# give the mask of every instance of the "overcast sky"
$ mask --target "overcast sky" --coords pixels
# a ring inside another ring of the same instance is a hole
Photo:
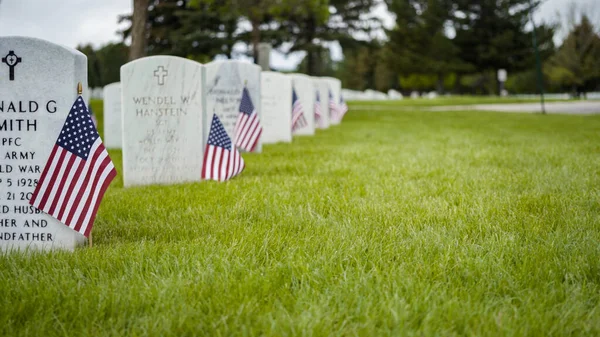
[[[82,43],[91,43],[97,47],[110,41],[120,41],[116,31],[121,28],[117,22],[117,15],[131,13],[133,0],[0,0],[0,35],[5,36],[15,35],[37,37],[70,47],[74,47]],[[558,13],[566,13],[571,3],[576,3],[579,7],[590,8],[600,0],[546,0],[535,16],[536,22],[547,21],[555,21]],[[286,57],[278,53],[273,53],[271,59],[271,66],[277,69],[293,69],[303,56],[295,55]],[[385,7],[379,7],[376,12],[389,25],[393,24],[393,20],[386,12]],[[342,56],[339,48],[334,46],[331,53],[335,60]],[[600,7],[597,3],[595,17],[599,16]]]

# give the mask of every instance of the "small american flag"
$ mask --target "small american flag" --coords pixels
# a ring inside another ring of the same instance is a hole
[[[316,91],[316,100],[314,106],[315,119],[315,123],[321,126],[322,126],[322,114],[321,109],[320,96],[319,91]]]
[[[204,161],[202,173],[202,179],[210,179],[220,181],[224,181],[228,180],[242,172],[245,167],[245,163],[238,150],[233,147],[231,141],[217,115],[214,114],[204,156]]]
[[[340,101],[339,108],[340,116],[340,120],[343,118],[348,111],[348,107],[345,101],[341,95],[340,96]]]
[[[235,125],[234,132],[235,145],[244,150],[249,152],[254,150],[262,133],[262,127],[260,124],[257,113],[252,102],[246,87],[244,87],[237,121]]]
[[[340,116],[338,107],[333,97],[331,90],[329,90],[329,106],[331,119],[334,121],[340,121]]]
[[[307,123],[306,119],[305,119],[302,105],[296,93],[294,88],[292,88],[292,131],[305,127]]]
[[[54,217],[69,227],[88,237],[93,225],[99,205],[107,188],[117,173],[113,164],[91,119],[91,115],[88,110],[83,99],[79,96],[72,107],[54,146],[34,192],[29,202],[32,205]]]

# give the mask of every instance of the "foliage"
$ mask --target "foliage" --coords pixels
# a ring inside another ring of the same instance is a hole
[[[596,32],[590,20],[584,14],[580,23],[576,25],[566,38],[557,52],[549,61],[545,68],[545,73],[553,82],[558,83],[564,88],[571,89],[576,93],[579,93],[595,89],[600,88],[600,35]]]

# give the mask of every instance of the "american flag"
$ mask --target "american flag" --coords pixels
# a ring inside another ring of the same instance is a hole
[[[348,107],[345,101],[341,95],[340,96],[340,102],[339,106],[340,120],[343,118],[348,111]]]
[[[340,121],[340,119],[338,107],[333,97],[331,90],[329,90],[329,106],[331,119],[334,121]]]
[[[32,205],[54,217],[69,227],[88,237],[93,225],[99,205],[107,188],[117,173],[113,164],[92,121],[91,116],[81,96],[79,96],[72,107],[54,146],[34,192],[29,202]]]
[[[246,87],[244,87],[237,121],[235,125],[234,132],[235,145],[244,150],[249,152],[254,150],[262,133],[262,127],[260,124],[257,113],[252,102]]]
[[[233,147],[231,141],[217,115],[214,114],[204,156],[204,161],[202,173],[202,179],[210,179],[220,181],[224,181],[228,180],[242,172],[245,167],[245,163],[238,150]]]
[[[314,106],[315,119],[315,123],[319,125],[320,126],[322,126],[322,115],[321,111],[320,94],[318,90],[316,92],[316,100]]]
[[[294,88],[292,88],[292,131],[305,127],[307,123],[306,119],[305,119],[302,105],[296,93]]]

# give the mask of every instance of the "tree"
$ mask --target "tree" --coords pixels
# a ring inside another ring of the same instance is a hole
[[[477,71],[483,73],[485,78],[487,73],[495,73],[499,69],[506,69],[512,73],[534,67],[535,61],[532,45],[532,31],[525,29],[529,22],[529,14],[540,4],[540,0],[481,0],[476,2],[468,0],[456,0],[452,20],[456,35],[454,42],[458,48],[460,59],[471,65]],[[542,59],[549,57],[554,51],[554,45],[552,41],[554,34],[554,27],[550,25],[538,25],[536,29],[538,45]]]
[[[149,1],[150,0],[133,0],[133,11],[131,33],[132,41],[131,43],[129,59],[134,60],[142,57],[146,55],[146,47],[147,43],[146,34],[146,23]]]
[[[579,24],[575,26],[566,38],[557,52],[549,61],[544,70],[551,81],[558,83],[565,87],[570,87],[575,94],[579,96],[587,91],[592,90],[600,85],[600,36],[595,30],[593,25],[586,15],[583,14]]]
[[[128,62],[129,51],[129,47],[122,43],[110,43],[100,48],[95,52],[99,67],[98,73],[101,80],[101,86],[120,81],[120,67]]]
[[[88,87],[94,88],[103,86],[103,82],[100,70],[102,67],[98,59],[96,51],[90,43],[86,45],[81,45],[75,48],[87,56],[88,76]]]
[[[459,50],[452,39],[446,35],[446,27],[450,24],[454,8],[453,2],[446,0],[390,0],[389,5],[390,9],[396,16],[396,26],[389,33],[390,38],[389,45],[390,52],[394,54],[388,66],[403,77],[413,74],[418,74],[428,77],[433,74],[437,79],[437,91],[443,91],[443,81],[446,74],[453,72],[470,70],[468,66],[458,58]],[[403,81],[407,83],[417,83],[413,81]]]

